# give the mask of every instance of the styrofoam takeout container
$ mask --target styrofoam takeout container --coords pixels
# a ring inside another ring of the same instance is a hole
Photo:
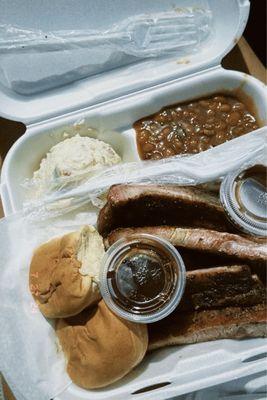
[[[155,112],[164,106],[226,90],[231,91],[240,90],[253,101],[260,121],[265,125],[267,104],[265,85],[254,78],[243,73],[225,70],[221,66],[221,61],[241,36],[247,21],[249,10],[249,0],[208,0],[214,18],[214,35],[208,45],[196,54],[184,59],[170,57],[142,62],[103,73],[53,90],[25,96],[0,86],[0,114],[5,117],[25,122],[27,131],[14,145],[9,152],[3,165],[1,179],[1,192],[4,210],[7,215],[22,208],[23,194],[20,184],[38,168],[41,159],[52,146],[63,139],[63,133],[89,135],[95,136],[87,127],[98,128],[98,137],[111,144],[126,161],[139,160],[132,124],[138,119]],[[172,347],[155,352],[148,356],[140,366],[124,379],[107,388],[95,391],[85,391],[72,384],[65,392],[57,396],[55,400],[108,399],[164,399],[260,371],[265,368],[265,360],[258,357],[267,350],[266,340],[261,339],[239,341],[225,340],[180,347]],[[78,0],[74,2],[58,0],[49,9],[49,2],[37,0],[23,4],[17,0],[4,0],[1,12],[0,23],[8,23],[24,27],[39,28],[45,31],[62,29],[103,28],[131,15],[169,10],[173,8],[193,5],[200,3],[193,0],[112,0]],[[246,140],[245,136],[238,139],[239,145]],[[221,168],[218,164],[218,177]],[[222,152],[225,145],[220,145]]]
[[[199,52],[185,59],[175,57],[142,62],[78,81],[68,86],[32,95],[24,96],[0,86],[0,111],[2,116],[24,122],[27,127],[26,133],[16,142],[9,152],[3,166],[1,178],[1,188],[4,210],[6,214],[19,210],[23,202],[23,192],[21,184],[26,178],[31,178],[34,170],[38,168],[41,160],[52,146],[63,139],[63,133],[67,131],[71,135],[78,133],[96,137],[86,129],[90,126],[99,130],[97,137],[109,143],[115,148],[125,161],[139,160],[134,132],[132,125],[136,120],[157,111],[164,106],[226,90],[230,91],[239,90],[253,102],[260,121],[264,125],[266,121],[267,98],[265,86],[261,82],[246,74],[223,69],[220,64],[222,58],[234,45],[243,32],[249,12],[249,0],[214,0],[207,3],[211,9],[214,17],[213,37],[206,47]],[[70,11],[63,6],[67,2],[57,1],[52,11],[40,1],[33,2],[30,9],[16,6],[17,1],[9,2],[5,1],[4,11],[0,17],[0,22],[34,28],[38,27],[44,30],[92,27],[92,28],[108,26],[132,14],[154,12],[180,7],[194,5],[196,0],[155,0],[148,0],[144,3],[140,0],[114,1],[110,4],[106,0],[86,1],[79,0],[76,4],[77,9]],[[73,128],[72,124],[80,120],[85,121]],[[78,20],[73,20],[73,12]],[[47,17],[41,19],[42,14]]]

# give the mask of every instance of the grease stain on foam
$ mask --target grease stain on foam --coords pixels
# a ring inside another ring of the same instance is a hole
[[[233,41],[233,44],[236,45],[239,41],[240,38],[239,37],[235,37]]]
[[[191,62],[190,59],[184,58],[182,58],[178,60],[177,59],[176,64],[182,65],[181,64],[185,65],[190,63]]]
[[[202,12],[206,11],[206,9],[202,7],[197,6],[187,7],[178,7],[178,6],[173,4],[172,6],[173,10],[179,14],[185,13],[189,11],[198,12]]]

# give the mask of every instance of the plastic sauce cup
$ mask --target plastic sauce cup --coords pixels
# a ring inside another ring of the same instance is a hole
[[[141,234],[137,235],[131,235],[116,242],[109,248],[104,257],[100,273],[100,288],[102,296],[108,307],[119,316],[128,320],[141,323],[151,323],[164,318],[172,312],[177,306],[180,301],[184,291],[186,276],[184,263],[179,253],[171,243],[159,237],[147,234]]]
[[[246,233],[263,237],[266,236],[267,230],[267,173],[266,166],[258,164],[245,169],[239,170],[231,173],[226,176],[223,181],[220,188],[220,196],[221,202],[230,221],[238,228]]]

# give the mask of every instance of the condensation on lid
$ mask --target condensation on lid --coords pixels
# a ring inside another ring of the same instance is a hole
[[[227,175],[222,183],[220,191],[221,202],[230,220],[242,230],[248,233],[260,236],[266,236],[267,228],[267,168],[263,165],[255,165],[243,170],[236,171]]]

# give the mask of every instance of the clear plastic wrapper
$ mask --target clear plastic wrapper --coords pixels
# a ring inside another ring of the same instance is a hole
[[[90,179],[83,185],[64,193],[58,192],[44,203],[40,203],[26,207],[23,212],[11,216],[0,221],[0,298],[1,307],[0,328],[0,367],[10,386],[18,400],[48,400],[55,397],[69,385],[70,381],[65,370],[64,357],[59,349],[53,327],[53,322],[45,319],[34,302],[30,292],[28,280],[29,267],[34,248],[54,237],[76,230],[84,224],[95,224],[97,213],[86,207],[114,183],[136,182],[167,183],[183,185],[194,185],[219,179],[232,169],[258,162],[265,162],[265,147],[266,135],[251,135],[242,149],[229,143],[225,145],[224,150],[215,148],[210,153],[200,154],[193,157],[183,157],[155,163],[139,164],[125,164],[118,169],[113,168],[103,173],[100,180],[99,176]]]
[[[48,215],[57,216],[87,205],[91,203],[97,207],[103,206],[104,198],[105,193],[110,186],[115,184],[132,182],[139,183],[145,183],[154,182],[160,184],[194,185],[213,181],[220,178],[230,171],[239,167],[239,166],[256,159],[264,163],[265,159],[267,131],[263,130],[259,130],[250,134],[246,141],[241,137],[209,150],[192,156],[177,156],[165,159],[154,161],[144,161],[119,164],[109,168],[94,171],[94,175],[89,176],[61,177],[47,183],[47,191],[44,197],[25,202],[24,207],[24,212],[36,218],[46,219]],[[33,180],[26,183],[26,191],[30,189],[31,192],[35,190],[35,184]],[[239,141],[243,143],[239,146]]]
[[[182,56],[196,53],[210,37],[212,32],[212,14],[204,0],[196,7],[179,8],[160,13],[135,15],[127,18],[105,30],[64,30],[45,32],[38,30],[24,29],[17,26],[5,25],[0,25],[0,80],[4,85],[18,93],[27,94],[38,92],[64,85],[73,81],[148,58],[176,55]]]

